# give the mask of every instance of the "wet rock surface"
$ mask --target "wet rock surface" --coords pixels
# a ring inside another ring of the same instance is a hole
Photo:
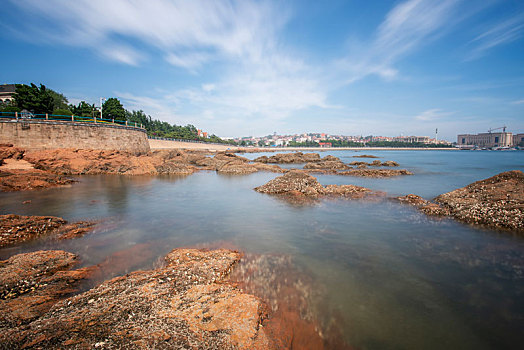
[[[352,169],[347,171],[338,172],[339,175],[366,177],[380,178],[404,175],[414,175],[410,171],[403,169]]]
[[[469,223],[485,225],[492,228],[507,229],[521,234],[524,233],[524,175],[521,171],[515,170],[499,174],[484,180],[478,181],[464,187],[441,195],[435,198],[436,202],[449,209],[452,216],[459,220]]]
[[[67,239],[76,238],[82,236],[91,230],[96,223],[83,221],[68,224],[66,220],[58,217],[48,216],[24,216],[9,214],[11,215],[0,215],[0,248],[35,239],[42,236],[51,235],[57,239]]]
[[[297,152],[295,153],[282,153],[273,155],[269,157],[265,156],[258,157],[253,161],[261,163],[288,164],[295,164],[313,162],[317,162],[321,160],[319,153],[307,153]]]
[[[408,194],[408,195],[394,198],[402,203],[406,203],[415,207],[425,214],[433,216],[446,216],[450,214],[450,210],[437,204],[426,200],[419,196],[412,194]]]
[[[276,178],[261,186],[255,188],[255,191],[262,193],[291,196],[294,199],[299,199],[300,197],[315,198],[322,196],[342,197],[351,199],[362,198],[368,195],[382,195],[378,192],[374,192],[369,189],[363,187],[352,185],[329,185],[324,187],[318,182],[316,178],[301,170],[291,170],[285,174]]]
[[[7,192],[15,191],[32,190],[64,186],[69,185],[76,181],[72,179],[64,176],[54,174],[44,171],[35,169],[31,170],[24,170],[16,169],[2,170],[0,167],[0,191]]]
[[[354,158],[380,158],[378,157],[373,155],[369,155],[363,154],[365,155],[361,155],[351,156]]]
[[[49,251],[40,251],[15,255],[7,260],[0,261],[0,335],[0,348],[7,349],[20,348],[21,344],[17,346],[12,345],[4,335],[10,332],[17,327],[25,325],[35,320],[43,315],[57,302],[79,291],[80,282],[90,277],[93,268],[84,268],[76,270],[68,270],[78,262],[76,255],[63,251],[51,250]]]
[[[44,315],[30,323],[7,329],[0,334],[1,348],[65,348],[86,349],[97,348],[164,349],[181,348],[208,349],[276,349],[275,341],[268,337],[262,324],[267,312],[265,304],[252,295],[246,294],[225,279],[231,268],[240,258],[240,253],[227,250],[208,251],[193,249],[175,249],[166,256],[164,267],[148,271],[138,271],[103,283],[95,288],[57,303]]]

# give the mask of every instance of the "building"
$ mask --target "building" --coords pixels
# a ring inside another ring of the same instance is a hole
[[[524,133],[521,133],[513,135],[513,146],[519,146],[524,147]]]
[[[0,86],[0,101],[3,103],[10,102],[14,100],[13,94],[14,94],[16,89],[16,85],[14,84],[3,84],[1,85]]]
[[[509,147],[514,145],[513,134],[510,132],[489,132],[487,133],[482,133],[474,135],[472,134],[461,134],[457,136],[457,144],[460,146],[473,146],[490,148],[493,147]]]

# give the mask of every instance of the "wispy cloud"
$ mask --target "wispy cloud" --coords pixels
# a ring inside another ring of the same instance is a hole
[[[517,105],[524,104],[524,99],[520,99],[522,100],[517,100],[512,102],[512,104]]]
[[[443,110],[439,109],[431,109],[425,111],[414,117],[414,119],[422,121],[429,121],[438,120],[451,115],[455,113],[451,112],[444,112]]]
[[[465,60],[473,60],[482,57],[490,50],[498,46],[510,43],[519,39],[524,35],[524,14],[520,14],[504,20],[491,27],[475,38],[469,44],[475,46]]]
[[[347,84],[369,75],[374,74],[386,79],[396,78],[398,72],[393,66],[399,59],[434,40],[451,28],[454,22],[454,15],[461,0],[409,0],[396,5],[387,15],[376,31],[373,40],[367,45],[359,45],[353,49],[347,57],[339,62],[339,66],[347,73]]]

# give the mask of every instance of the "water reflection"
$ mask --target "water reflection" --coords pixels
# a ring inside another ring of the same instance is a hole
[[[69,220],[94,219],[100,222],[94,232],[80,239],[58,242],[44,239],[21,246],[0,250],[1,259],[20,252],[41,249],[62,249],[79,254],[83,266],[101,264],[103,279],[140,269],[151,268],[173,248],[199,246],[211,243],[239,248],[267,268],[263,278],[273,276],[280,288],[288,291],[300,281],[309,294],[303,299],[304,291],[297,294],[298,306],[286,311],[298,310],[305,320],[318,326],[325,339],[341,340],[326,345],[336,349],[344,344],[358,348],[441,349],[511,348],[523,342],[524,296],[524,239],[469,226],[448,219],[438,220],[426,217],[411,207],[385,200],[374,201],[322,199],[306,205],[298,205],[252,190],[279,175],[261,172],[243,176],[223,176],[206,170],[186,177],[166,176],[86,176],[71,187],[32,192],[0,194],[0,212],[29,215],[55,215]],[[415,176],[387,179],[370,179],[325,175],[316,176],[322,184],[354,184],[396,195],[415,193],[429,198],[505,170],[515,169],[524,163],[524,154],[495,156],[481,152],[389,152],[365,151],[400,163],[402,167],[415,172]],[[356,152],[331,152],[348,163]],[[32,204],[21,204],[30,199]]]

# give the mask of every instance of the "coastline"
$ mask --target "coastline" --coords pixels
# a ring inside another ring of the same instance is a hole
[[[315,147],[273,147],[269,148],[257,147],[241,147],[229,145],[210,144],[191,142],[161,140],[149,139],[149,143],[151,150],[174,149],[197,150],[222,151],[228,150],[252,153],[273,152],[298,151],[318,151],[322,152],[331,151],[345,151],[350,150],[354,151],[399,150],[442,150],[457,151],[457,148],[408,148],[404,147],[400,148],[390,147],[331,147],[327,148]]]

